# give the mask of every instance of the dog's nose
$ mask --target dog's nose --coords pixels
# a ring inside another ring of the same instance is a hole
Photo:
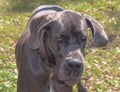
[[[79,69],[83,67],[83,64],[80,60],[74,59],[72,60],[71,60],[67,62],[67,66],[72,69]]]

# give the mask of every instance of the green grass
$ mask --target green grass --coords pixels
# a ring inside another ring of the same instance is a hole
[[[83,77],[83,82],[88,89],[89,92],[120,92],[120,0],[69,0],[0,0],[0,92],[16,92],[17,71],[15,61],[15,57],[14,53],[15,45],[19,37],[24,30],[27,22],[31,13],[33,9],[39,5],[44,4],[56,4],[60,5],[66,9],[69,9],[80,12],[84,12],[92,16],[102,24],[108,35],[110,39],[110,41],[109,45],[103,48],[88,48],[88,46],[85,50],[86,53],[85,58],[85,69]]]

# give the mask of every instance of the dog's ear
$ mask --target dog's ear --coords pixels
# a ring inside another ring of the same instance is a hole
[[[43,17],[33,19],[31,20],[29,25],[30,33],[29,42],[29,46],[31,49],[35,49],[39,48],[42,43],[39,43],[41,42],[39,41],[44,39],[40,37],[43,37],[45,32],[44,27],[50,23],[51,22],[47,19],[45,18],[48,16],[41,16]]]
[[[46,63],[51,62],[53,65],[55,60],[52,60],[55,58],[51,56],[53,56],[53,52],[47,47],[49,46],[48,41],[49,38],[48,37],[50,33],[51,29],[51,26],[52,28],[53,24],[56,24],[54,19],[52,20],[53,19],[44,18],[40,19],[35,19],[31,21],[30,28],[30,32],[29,43],[29,47],[34,50],[37,49],[40,54],[42,59],[44,59],[44,60]]]
[[[108,38],[101,24],[99,24],[96,20],[89,16],[85,14],[81,15],[84,17],[88,27],[90,28],[92,32],[93,40],[92,45],[96,47],[98,47],[105,46],[108,42]]]

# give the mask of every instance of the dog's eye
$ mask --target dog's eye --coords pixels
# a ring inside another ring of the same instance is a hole
[[[62,34],[57,37],[57,42],[63,42],[64,39],[64,35]]]
[[[63,40],[63,38],[64,37],[61,36],[57,37],[57,41],[60,42],[64,41]]]

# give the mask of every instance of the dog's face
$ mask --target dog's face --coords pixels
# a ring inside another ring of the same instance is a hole
[[[36,45],[31,47],[32,48],[40,48],[40,52],[44,52],[40,54],[42,54],[45,61],[47,61],[50,65],[55,67],[56,72],[57,76],[60,81],[64,81],[66,84],[71,86],[78,82],[83,72],[83,68],[84,58],[83,58],[85,43],[86,45],[87,35],[87,29],[89,26],[93,30],[94,42],[98,44],[95,45],[101,44],[99,45],[105,45],[108,40],[105,34],[103,29],[101,27],[95,20],[93,24],[92,23],[92,22],[84,16],[81,14],[71,11],[62,11],[64,12],[59,12],[55,14],[51,17],[52,22],[47,23],[41,28],[38,27],[37,32],[38,35],[36,36],[38,41],[34,44]],[[31,38],[33,41],[32,35]],[[49,17],[48,15],[47,19]],[[99,41],[96,40],[100,39],[99,40]],[[100,41],[102,40],[103,42]],[[97,30],[98,28],[98,32]],[[102,29],[102,31],[100,30]],[[97,37],[99,38],[96,38]]]
[[[58,19],[49,25],[48,31],[49,31],[47,35],[48,35],[47,41],[48,45],[48,47],[53,53],[55,60],[54,59],[52,63],[55,64],[55,65],[57,69],[57,75],[59,79],[63,81],[68,85],[72,85],[76,83],[79,79],[82,74],[83,70],[83,63],[84,59],[83,58],[84,48],[86,43],[87,33],[87,25],[84,19],[76,13],[70,12],[61,12],[63,13],[58,13],[59,17]]]

